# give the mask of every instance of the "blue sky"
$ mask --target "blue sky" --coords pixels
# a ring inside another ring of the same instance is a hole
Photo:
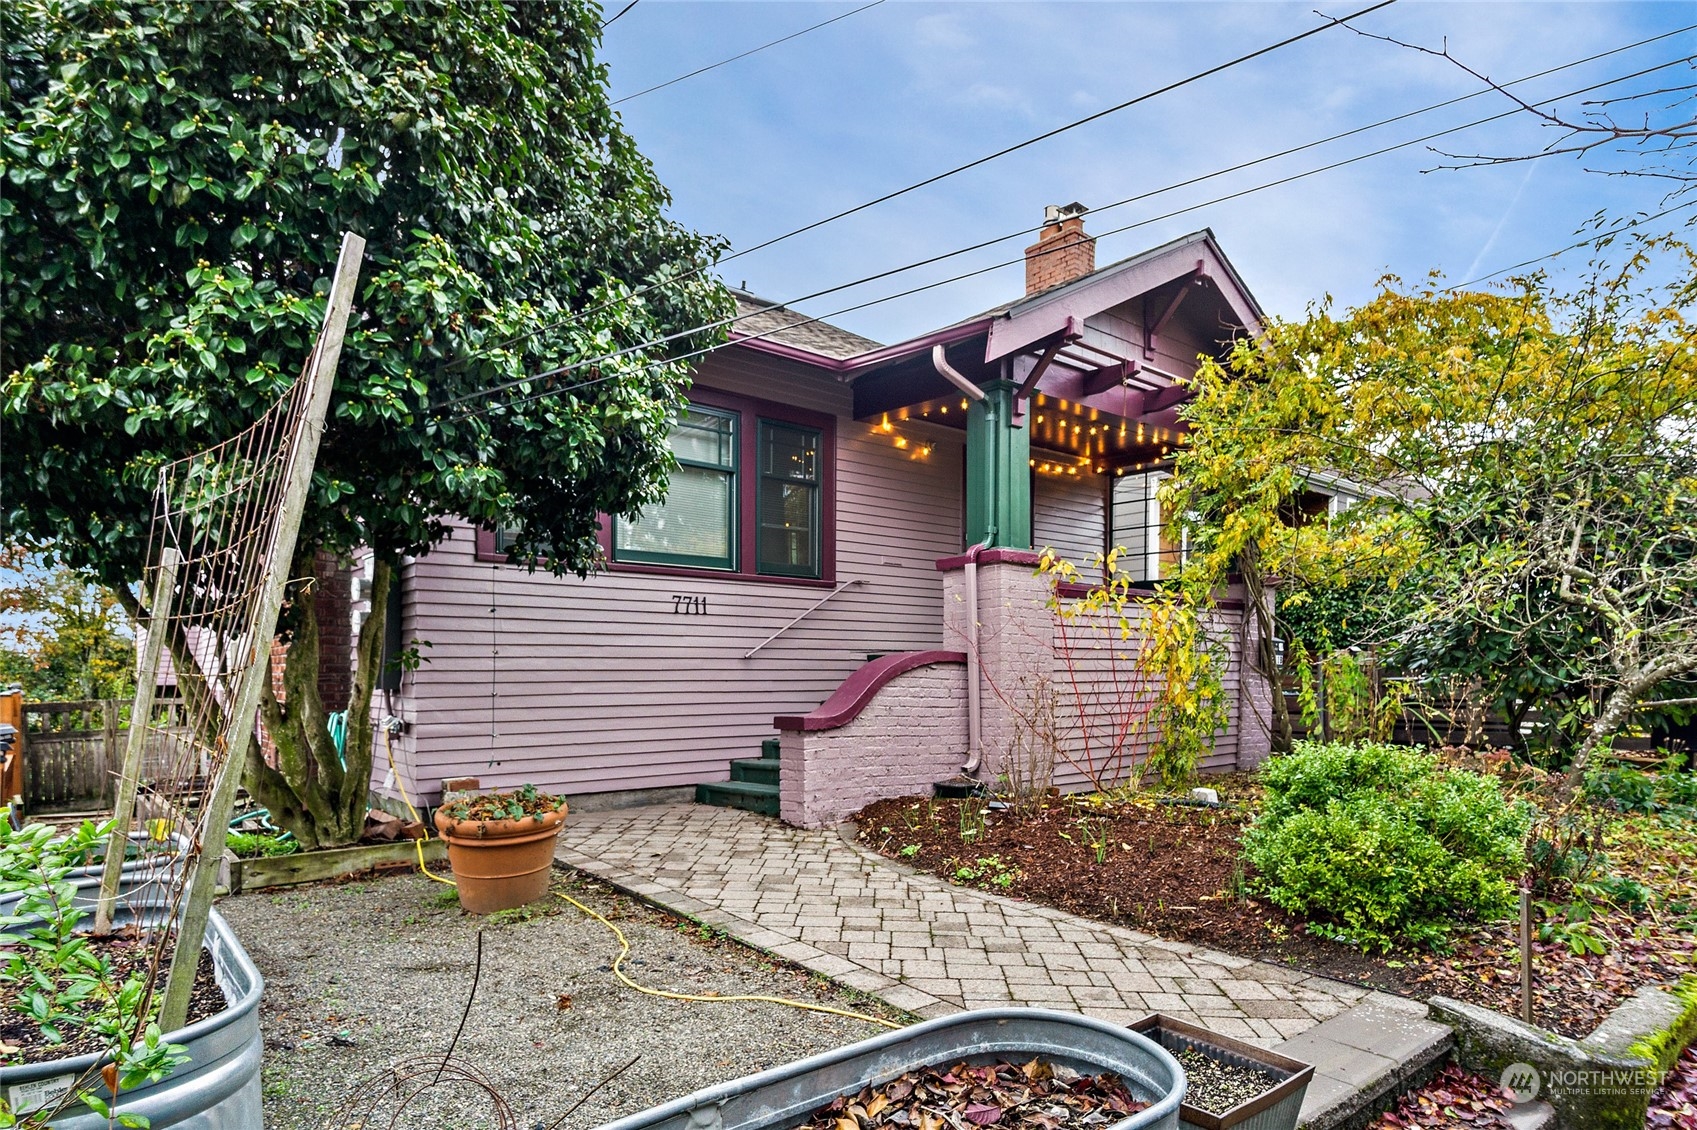
[[[675,217],[743,248],[1314,26],[1316,8],[1336,17],[1368,3],[948,3],[892,0],[729,66],[623,103],[618,111],[675,196]],[[780,301],[1039,223],[1045,203],[1105,204],[1481,89],[1452,63],[1336,29],[820,229],[724,264],[725,279]],[[1445,159],[1418,145],[1219,204],[1211,199],[1510,109],[1502,95],[1490,92],[1455,106],[1087,218],[1091,233],[1154,220],[1098,243],[1099,264],[1209,226],[1256,295],[1272,313],[1293,317],[1327,293],[1346,304],[1366,299],[1387,270],[1415,280],[1436,269],[1457,282],[1559,249],[1596,212],[1660,211],[1667,182],[1586,171],[1632,165],[1604,154],[1433,172]],[[1697,3],[1419,3],[1403,0],[1360,21],[1362,29],[1449,50],[1491,78],[1505,82],[1697,22]],[[604,32],[615,99],[857,7],[862,2],[642,0]],[[1019,294],[1023,270],[1015,264],[948,286],[831,319],[884,342],[918,334]],[[1697,53],[1697,33],[1688,32],[1515,87],[1530,99],[1551,97]],[[817,316],[925,282],[1018,258],[1027,236],[876,284],[799,305]],[[1552,131],[1519,114],[1433,143],[1466,152],[1520,155],[1550,143]],[[1694,81],[1688,64],[1607,88],[1614,95]],[[1553,264],[1558,273],[1584,262],[1574,253]]]

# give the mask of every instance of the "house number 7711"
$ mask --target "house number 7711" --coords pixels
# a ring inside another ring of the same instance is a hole
[[[674,606],[674,614],[698,614],[705,615],[707,611],[707,598],[703,596],[690,596],[673,594],[672,599]]]

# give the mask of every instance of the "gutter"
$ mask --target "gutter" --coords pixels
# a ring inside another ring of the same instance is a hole
[[[967,641],[968,758],[961,771],[963,776],[975,777],[980,767],[982,752],[981,736],[982,714],[980,675],[978,597],[977,560],[994,534],[993,528],[984,540],[967,549],[967,561],[964,568],[968,624]]]

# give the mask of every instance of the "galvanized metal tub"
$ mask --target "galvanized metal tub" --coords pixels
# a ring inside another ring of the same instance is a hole
[[[908,1071],[931,1064],[1041,1058],[1086,1073],[1114,1072],[1132,1093],[1152,1106],[1101,1130],[1176,1130],[1186,1082],[1177,1061],[1153,1041],[1126,1028],[1082,1016],[1038,1009],[996,1009],[967,1012],[930,1021],[703,1090],[641,1113],[605,1125],[600,1130],[790,1130],[835,1097],[894,1080]]]
[[[132,903],[137,906],[163,905],[175,887],[182,872],[188,847],[188,839],[177,833],[175,850],[161,850],[139,854],[135,859],[127,859],[121,867],[118,891],[119,903]],[[75,888],[74,905],[90,912],[95,908],[104,871],[103,861],[72,869],[66,878]],[[0,914],[10,913],[23,896],[21,892],[0,894]],[[144,848],[151,842],[144,833],[131,833],[128,839]]]
[[[121,1093],[118,1112],[147,1116],[154,1130],[263,1130],[260,1068],[263,1048],[257,1009],[264,980],[223,917],[214,909],[208,925],[206,944],[212,955],[216,977],[228,1003],[223,1011],[166,1035],[167,1042],[183,1045],[191,1058],[160,1082]],[[41,1108],[102,1060],[96,1053],[51,1062],[0,1068],[0,1092],[19,1114]],[[73,1104],[48,1124],[63,1130],[108,1130],[108,1121],[81,1104]]]

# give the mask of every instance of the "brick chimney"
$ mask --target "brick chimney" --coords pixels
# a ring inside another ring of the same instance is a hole
[[[1031,295],[1089,274],[1095,270],[1095,239],[1084,234],[1083,217],[1089,210],[1082,204],[1075,202],[1067,205],[1050,205],[1045,207],[1045,224],[1036,243],[1025,250],[1026,294]]]

